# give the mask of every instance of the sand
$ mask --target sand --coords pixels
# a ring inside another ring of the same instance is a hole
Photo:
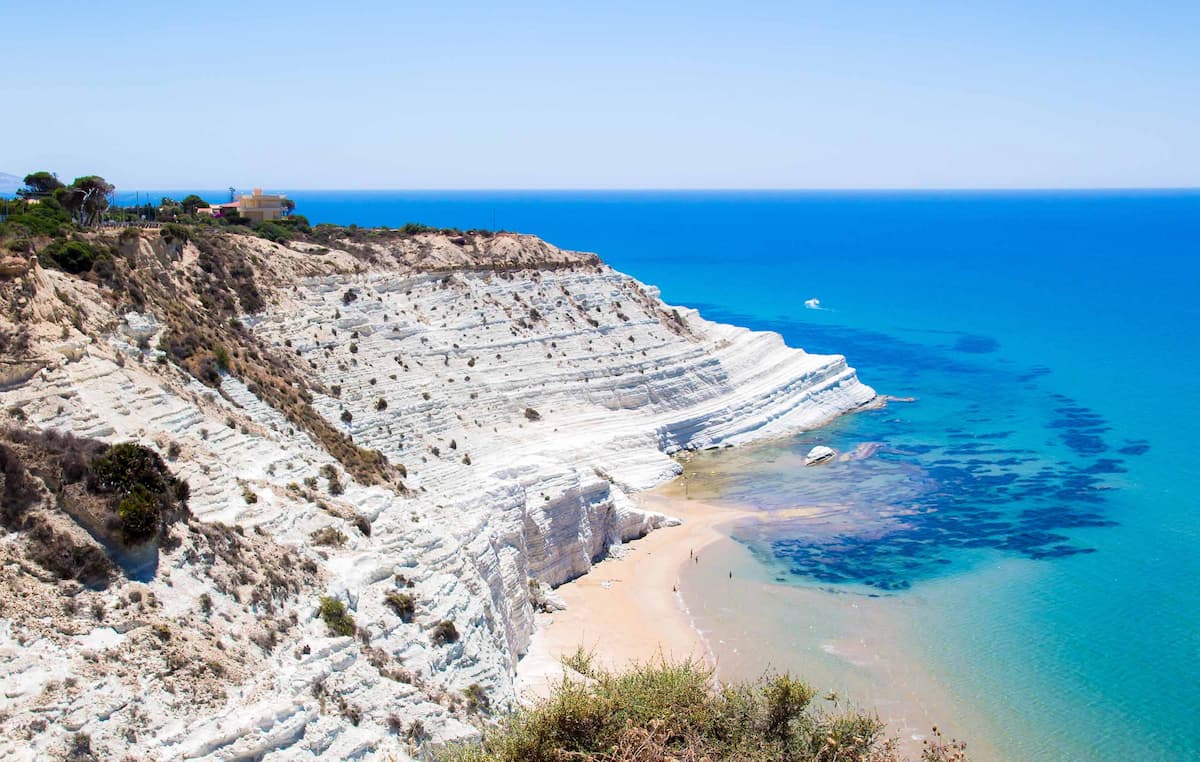
[[[684,498],[679,480],[637,497],[640,506],[681,519],[681,525],[665,527],[621,547],[618,552],[595,565],[590,572],[555,589],[566,605],[566,610],[539,615],[538,629],[532,639],[530,649],[518,665],[517,692],[524,702],[544,696],[563,673],[560,658],[582,647],[592,653],[599,666],[619,668],[661,657],[676,661],[690,658],[711,663],[711,655],[699,632],[695,629],[677,591],[683,564],[703,563],[703,548],[726,537],[718,527],[746,515],[740,511]]]
[[[788,671],[814,681],[823,690],[836,689],[852,706],[872,708],[886,722],[904,753],[915,759],[921,754],[921,740],[933,724],[944,725],[958,714],[955,701],[928,671],[913,643],[895,642],[914,603],[898,597],[870,598],[773,583],[744,546],[731,540],[724,531],[733,521],[759,518],[754,513],[686,498],[682,479],[637,496],[641,506],[680,518],[682,525],[662,528],[626,545],[584,575],[556,589],[568,609],[541,615],[527,655],[519,663],[516,684],[519,701],[529,704],[546,695],[563,674],[560,658],[583,646],[603,666],[614,670],[661,656],[675,660],[690,658],[706,661],[720,680],[754,679],[773,671]],[[973,759],[999,759],[984,737],[972,736]],[[818,509],[797,507],[786,513],[795,517],[817,513]],[[697,586],[727,591],[719,596],[697,594]],[[698,609],[690,614],[681,593]],[[700,627],[713,643],[705,643]]]

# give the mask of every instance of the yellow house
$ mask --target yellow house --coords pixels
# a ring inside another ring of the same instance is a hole
[[[263,194],[262,188],[254,188],[251,195],[242,195],[237,202],[239,214],[254,223],[262,222],[268,220],[278,220],[284,216],[284,209],[283,202],[286,197],[282,195]]]

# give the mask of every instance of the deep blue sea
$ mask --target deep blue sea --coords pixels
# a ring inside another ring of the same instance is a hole
[[[797,504],[839,506],[829,521],[769,521],[737,534],[782,583],[863,596],[940,596],[949,601],[917,635],[941,684],[990,719],[1002,757],[1025,760],[1179,760],[1200,758],[1200,467],[1195,440],[1200,424],[1200,192],[334,192],[296,191],[297,211],[313,221],[397,226],[406,222],[532,232],[562,247],[595,251],[614,267],[660,287],[667,302],[698,307],[706,317],[780,332],[793,347],[846,355],[863,380],[885,394],[916,400],[853,416],[739,462],[721,481],[725,498],[767,512]],[[794,458],[817,441],[847,451],[866,444],[873,455],[819,469],[796,468]]]

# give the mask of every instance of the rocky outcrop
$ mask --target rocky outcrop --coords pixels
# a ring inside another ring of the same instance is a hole
[[[16,256],[4,256],[0,258],[0,278],[12,278],[23,275],[30,271],[33,265],[31,260],[27,258]]]
[[[818,445],[810,449],[808,453],[805,455],[804,462],[806,466],[812,466],[828,462],[832,460],[837,456],[837,452],[828,446]]]
[[[461,691],[477,683],[498,709],[513,703],[512,675],[534,628],[534,605],[547,606],[542,590],[584,573],[612,544],[639,537],[672,519],[639,509],[630,495],[676,474],[672,451],[728,445],[818,426],[875,398],[842,357],[813,355],[786,346],[778,336],[707,322],[694,311],[662,304],[657,291],[603,265],[594,255],[563,251],[530,236],[454,237],[427,235],[280,246],[244,236],[229,240],[253,272],[265,308],[238,320],[262,350],[284,358],[321,418],[364,451],[378,450],[404,478],[404,486],[357,482],[314,435],[236,376],[222,372],[212,387],[183,371],[155,340],[165,320],[152,303],[128,315],[74,287],[72,308],[86,316],[87,335],[71,335],[74,351],[0,394],[0,411],[18,406],[28,425],[110,440],[133,440],[157,449],[191,486],[190,506],[198,521],[229,525],[295,552],[319,569],[325,595],[342,601],[355,621],[355,637],[334,637],[316,614],[316,591],[290,606],[296,621],[272,642],[253,644],[254,668],[226,679],[226,703],[188,709],[154,699],[155,681],[138,690],[96,682],[57,700],[51,717],[80,717],[71,727],[116,757],[129,748],[152,757],[348,758],[386,752],[404,760],[428,744],[473,733]],[[236,632],[255,620],[255,602],[188,573],[184,559],[172,555],[148,586],[169,611],[194,614],[201,593],[226,620],[228,642],[252,649]],[[0,754],[39,756],[65,742],[62,731],[36,729],[35,690],[2,700],[2,737],[31,739],[0,748]],[[176,262],[160,259],[155,278],[177,281],[201,256],[189,242]],[[13,643],[28,636],[29,624],[0,610],[0,628]],[[63,641],[61,676],[71,674],[85,649]],[[414,615],[402,618],[386,599],[399,590],[415,602]],[[69,290],[61,273],[38,273],[48,286],[38,296]],[[25,655],[13,645],[0,653],[0,677]],[[437,643],[434,626],[453,621],[458,640]],[[134,695],[141,698],[136,736],[125,736]],[[39,304],[40,315],[71,312],[53,304]],[[101,626],[80,636],[107,643]],[[124,594],[119,583],[97,596]]]

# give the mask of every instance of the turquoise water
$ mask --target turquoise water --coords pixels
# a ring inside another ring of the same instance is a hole
[[[535,233],[561,246],[596,251],[615,267],[662,288],[666,301],[699,307],[707,317],[781,332],[792,346],[846,355],[865,381],[884,394],[914,398],[763,449],[725,476],[724,498],[769,512],[793,505],[838,505],[823,521],[780,520],[738,529],[736,535],[783,584],[853,596],[891,596],[916,606],[912,629],[939,679],[1012,739],[997,743],[1011,759],[1167,760],[1200,758],[1200,518],[1196,517],[1200,475],[1193,437],[1200,428],[1200,192],[956,193],[372,193],[299,191],[290,194],[311,221],[398,225],[410,219],[440,226],[503,228]],[[866,444],[871,456],[818,469],[795,468],[794,457],[817,441],[847,451]]]

